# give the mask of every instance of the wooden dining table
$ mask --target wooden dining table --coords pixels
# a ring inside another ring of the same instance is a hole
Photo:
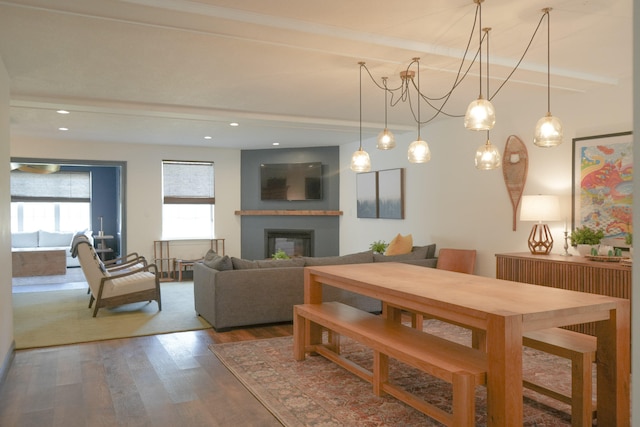
[[[305,267],[304,302],[310,304],[322,302],[322,283],[381,300],[387,306],[424,314],[481,331],[486,335],[486,349],[488,361],[487,382],[487,410],[488,426],[523,426],[522,345],[522,334],[528,331],[592,322],[596,322],[597,348],[597,409],[598,425],[623,427],[630,425],[630,305],[628,300],[606,296],[545,287],[406,264],[376,263]]]

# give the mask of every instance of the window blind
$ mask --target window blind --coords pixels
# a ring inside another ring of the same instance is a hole
[[[37,174],[13,170],[10,177],[11,202],[91,202],[91,177],[90,172],[81,172],[61,171],[50,174]]]
[[[215,204],[214,181],[214,164],[210,162],[189,162],[163,161],[163,203],[168,204]]]

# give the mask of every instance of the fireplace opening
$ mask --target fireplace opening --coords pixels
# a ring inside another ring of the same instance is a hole
[[[313,256],[313,248],[314,230],[297,230],[295,229],[281,230],[266,229],[265,232],[265,258],[271,258],[278,250],[282,250],[290,257]]]

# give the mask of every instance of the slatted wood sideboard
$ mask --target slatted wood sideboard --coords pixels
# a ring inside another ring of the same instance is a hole
[[[501,279],[558,288],[630,299],[631,293],[631,267],[623,265],[618,262],[607,262],[593,261],[581,256],[541,255],[534,255],[530,253],[507,253],[505,254],[496,254],[497,262],[496,278]],[[567,328],[580,332],[595,335],[595,324],[574,325]]]

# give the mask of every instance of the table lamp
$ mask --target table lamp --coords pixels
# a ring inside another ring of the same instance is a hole
[[[544,255],[549,254],[553,246],[553,238],[550,232],[548,225],[543,223],[546,221],[556,221],[560,220],[559,197],[550,195],[525,195],[522,199],[520,218],[521,221],[536,221],[532,229],[528,239],[528,246],[532,254],[537,255]]]

